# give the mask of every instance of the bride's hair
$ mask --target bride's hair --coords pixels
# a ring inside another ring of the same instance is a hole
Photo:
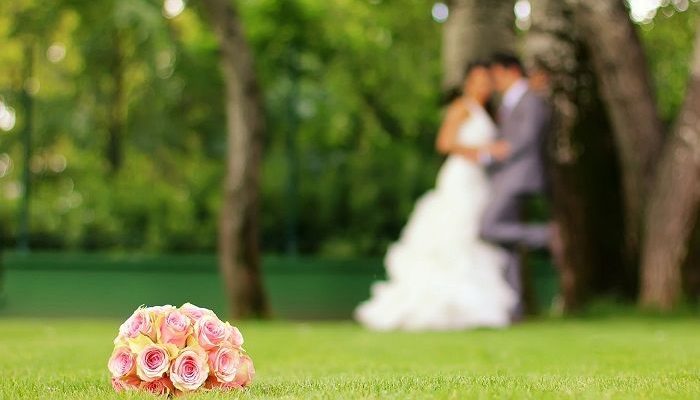
[[[473,70],[477,68],[490,68],[492,64],[488,61],[484,60],[476,60],[469,63],[466,68],[464,75],[465,80]],[[496,108],[492,97],[484,104],[484,108],[493,120],[496,116]],[[460,96],[461,94],[461,87],[460,89]]]
[[[463,95],[463,88],[461,84],[459,86],[453,87],[444,92],[441,99],[441,105],[445,105],[451,103],[455,99]],[[490,63],[485,60],[476,60],[469,63],[465,69],[462,81],[463,83],[466,78],[474,69],[479,68],[490,68]]]

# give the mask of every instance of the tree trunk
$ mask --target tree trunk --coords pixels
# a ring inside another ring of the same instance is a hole
[[[550,82],[550,102],[553,109],[553,123],[552,130],[548,143],[548,156],[552,194],[552,216],[558,225],[563,247],[562,259],[554,260],[558,269],[562,307],[564,312],[575,310],[582,304],[589,281],[589,270],[592,263],[589,249],[585,199],[579,179],[576,179],[578,165],[580,160],[574,145],[574,131],[578,118],[578,95],[579,85],[577,78],[580,66],[577,58],[579,54],[576,34],[571,30],[572,16],[569,7],[559,0],[532,0],[532,26],[526,37],[525,50],[526,64],[543,66],[549,72]]]
[[[18,250],[25,253],[30,251],[30,202],[32,194],[32,175],[30,165],[33,151],[32,142],[32,138],[34,131],[35,100],[33,95],[25,84],[35,73],[35,53],[36,43],[34,38],[29,38],[24,50],[24,65],[21,84],[22,90],[21,95],[21,99],[25,122],[22,133],[23,157],[22,180],[22,197],[19,212],[19,229],[17,241]]]
[[[560,296],[556,311],[571,312],[580,309],[592,294],[619,294],[626,285],[622,265],[622,229],[619,169],[614,149],[611,128],[596,90],[596,79],[588,54],[577,29],[573,28],[573,11],[566,3],[558,0],[532,0],[531,28],[527,34],[524,48],[526,65],[544,69],[550,76],[549,100],[553,110],[552,129],[547,141],[547,157],[551,188],[551,215],[558,225],[563,247],[562,258],[553,261],[558,268]]]
[[[656,107],[644,53],[639,39],[622,0],[567,0],[573,7],[576,23],[589,50],[599,81],[600,90],[611,120],[619,155],[622,178],[625,225],[625,262],[628,276],[632,279],[637,276],[642,218],[649,187],[653,181],[655,168],[662,144],[663,131]]]
[[[699,212],[695,223],[695,227],[689,242],[687,259],[683,268],[683,275],[682,279],[684,288],[684,292],[688,299],[690,304],[697,306],[700,304],[700,214]]]
[[[123,159],[123,151],[122,146],[127,108],[124,77],[125,73],[125,62],[122,47],[123,38],[119,30],[115,28],[112,39],[113,41],[112,58],[110,68],[112,82],[111,95],[111,99],[108,112],[108,129],[107,156],[112,172],[116,172],[121,168]]]
[[[681,268],[688,253],[688,247],[700,205],[700,29],[697,35],[691,75],[684,105],[677,120],[675,129],[666,146],[658,168],[654,189],[650,195],[642,257],[641,292],[640,301],[642,306],[664,310],[672,309],[680,298],[682,286],[681,281],[682,272]]]
[[[443,28],[443,88],[445,92],[453,91],[462,87],[465,69],[469,62],[479,59],[487,58],[497,51],[506,51],[511,52],[515,49],[514,16],[513,7],[514,1],[510,0],[448,0],[449,17]]]
[[[219,239],[219,260],[221,273],[225,281],[231,311],[235,319],[254,316],[265,317],[269,312],[262,281],[258,239],[259,169],[264,128],[263,106],[254,68],[253,55],[245,39],[241,23],[235,8],[229,0],[202,0],[201,5],[219,41],[222,67],[226,85],[226,106],[228,125],[228,150],[227,173],[224,184],[224,200],[220,216]]]

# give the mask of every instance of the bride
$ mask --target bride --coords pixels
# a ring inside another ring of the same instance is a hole
[[[479,149],[490,145],[495,138],[496,126],[484,108],[493,92],[487,64],[475,63],[468,68],[462,95],[449,106],[437,140],[437,150],[449,156],[439,171],[435,188],[419,198],[398,242],[390,246],[385,258],[388,281],[373,284],[370,299],[359,305],[355,312],[356,319],[367,328],[378,330],[452,330],[476,327],[503,327],[510,323],[510,312],[516,301],[515,294],[504,279],[505,255],[503,250],[480,239],[478,235],[481,215],[489,196],[489,181],[481,165],[476,160]]]

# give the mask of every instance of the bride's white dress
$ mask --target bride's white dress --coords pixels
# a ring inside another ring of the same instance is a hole
[[[455,155],[448,157],[439,172],[435,188],[424,195],[418,200],[398,242],[391,245],[384,259],[388,280],[373,284],[370,299],[359,305],[355,312],[356,319],[367,328],[378,330],[451,330],[478,327],[501,327],[509,325],[509,314],[516,301],[516,295],[504,279],[505,251],[481,240],[478,234],[482,212],[489,197],[489,181],[482,166]],[[468,104],[470,116],[460,128],[457,139],[462,145],[475,146],[486,144],[493,140],[497,128],[480,104]]]

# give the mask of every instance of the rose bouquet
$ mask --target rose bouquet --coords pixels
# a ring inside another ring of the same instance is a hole
[[[228,390],[245,388],[251,384],[255,373],[252,360],[242,347],[244,341],[241,332],[227,322],[223,322],[210,310],[187,303],[178,308],[172,306],[140,307],[120,327],[118,336],[114,340],[115,347],[108,363],[112,385],[116,391],[129,390],[140,390],[162,395],[176,395],[201,389],[215,389]]]

